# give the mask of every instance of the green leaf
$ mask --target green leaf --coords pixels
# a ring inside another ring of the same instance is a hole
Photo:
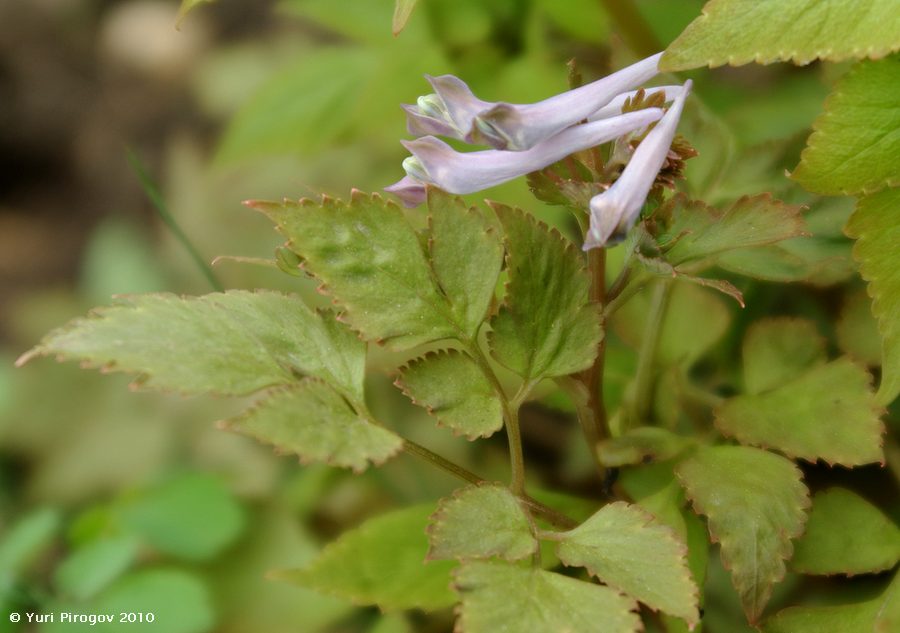
[[[357,472],[365,470],[370,463],[379,465],[401,450],[403,440],[392,432],[357,414],[338,393],[323,382],[313,379],[306,379],[294,386],[271,391],[268,396],[240,415],[224,422],[223,426],[272,445],[278,450],[297,454],[303,463],[324,462],[332,465],[350,468]]]
[[[196,561],[207,560],[214,557],[235,541],[244,530],[245,520],[243,510],[223,483],[213,476],[203,475],[189,475],[172,481],[125,504],[120,510],[123,523],[157,550],[182,558]]]
[[[900,186],[900,57],[893,56],[883,60],[862,62],[856,65],[839,80],[825,104],[825,111],[813,124],[813,131],[801,156],[800,163],[791,176],[811,192],[829,195],[847,195],[872,193],[886,186]],[[893,4],[893,21],[898,31],[897,42],[900,42],[900,13]]]
[[[182,298],[166,293],[121,298],[113,306],[97,309],[88,317],[77,319],[49,334],[39,345],[19,359],[19,365],[36,355],[55,355],[107,371],[113,370],[140,374],[136,382],[143,386],[186,393],[214,393],[228,395],[244,395],[271,386],[296,382],[295,371],[322,378],[351,396],[361,398],[365,359],[365,345],[343,326],[334,323],[331,314],[313,312],[298,297],[272,292],[227,291],[194,298]]]
[[[821,459],[830,464],[852,466],[884,461],[882,446],[883,426],[879,418],[880,410],[871,388],[871,378],[864,368],[844,358],[814,368],[799,377],[763,394],[739,396],[729,399],[716,412],[715,426],[724,434],[747,444],[776,449],[791,457],[797,457],[812,462]]]
[[[656,427],[639,427],[628,431],[619,437],[611,438],[600,443],[598,450],[600,460],[603,465],[610,468],[633,464],[639,464],[648,461],[661,461],[673,457],[689,446],[691,441],[664,428]]]
[[[872,599],[858,603],[838,606],[790,607],[779,612],[765,623],[762,633],[895,633],[900,625],[900,575],[895,574],[894,579],[881,594]]]
[[[67,556],[54,572],[54,582],[59,591],[80,601],[90,598],[101,591],[127,569],[136,560],[140,541],[131,535],[108,538],[102,538],[84,545]]]
[[[890,189],[862,199],[847,224],[846,231],[849,236],[857,240],[853,250],[854,258],[859,262],[861,275],[868,283],[868,292],[872,299],[872,311],[878,322],[878,327],[882,340],[882,372],[878,395],[879,402],[883,405],[890,404],[900,393],[900,321],[897,317],[900,312],[900,250],[896,247],[900,236],[900,222],[897,217],[900,212],[900,189]]]
[[[900,21],[894,0],[858,0],[852,3],[841,0],[710,0],[703,9],[702,15],[692,22],[667,49],[660,63],[660,70],[669,72],[705,66],[740,65],[752,62],[765,64],[777,61],[792,61],[798,64],[806,64],[816,59],[835,61],[865,57],[880,57],[900,47]]]
[[[438,610],[452,605],[456,600],[450,589],[450,572],[456,565],[448,561],[426,562],[428,543],[425,531],[434,507],[431,503],[391,512],[368,520],[358,527],[344,533],[335,541],[327,545],[313,562],[303,569],[277,573],[277,577],[323,593],[347,599],[359,605],[376,605],[385,610],[411,609]]]
[[[427,201],[429,213],[429,251],[432,267],[440,287],[450,303],[455,321],[461,324],[468,335],[474,338],[487,313],[494,296],[498,278],[503,261],[503,245],[495,229],[488,225],[484,217],[478,209],[468,207],[461,198],[453,197],[437,189],[429,188]]]
[[[497,633],[501,631],[527,631],[531,633],[559,633],[565,631],[590,631],[594,633],[635,633],[642,629],[640,618],[632,611],[637,607],[633,601],[608,587],[585,582],[548,571],[498,561],[494,562],[471,562],[462,566],[455,575],[455,588],[462,600],[458,613],[457,630],[466,633]]]
[[[558,556],[565,565],[586,567],[589,573],[605,583],[630,595],[655,610],[660,610],[683,619],[692,627],[699,621],[698,590],[691,577],[686,558],[687,547],[670,528],[655,521],[654,517],[635,506],[622,502],[617,502],[605,506],[578,527],[559,535]]]
[[[413,361],[403,368],[395,384],[416,404],[425,408],[437,419],[438,424],[450,428],[457,434],[462,434],[471,440],[492,435],[502,427],[503,421],[502,405],[494,389],[482,371],[468,355],[455,349],[430,352],[424,357]]]
[[[349,203],[325,197],[318,203],[308,199],[280,203],[254,202],[252,206],[268,215],[289,240],[288,246],[304,260],[303,267],[323,282],[323,289],[342,305],[345,320],[368,339],[387,343],[393,349],[402,350],[431,341],[462,336],[466,327],[455,320],[450,305],[437,286],[417,235],[397,205],[386,201],[376,194],[370,196],[354,190]]]
[[[792,566],[801,573],[817,575],[875,573],[892,568],[900,559],[900,529],[875,506],[851,491],[835,487],[818,493],[814,496],[805,533],[796,543]]]
[[[801,480],[801,472],[792,462],[780,456],[753,448],[736,446],[703,447],[678,466],[676,472],[695,511],[707,517],[710,536],[713,542],[720,543],[723,564],[730,573],[748,619],[752,623],[757,621],[770,597],[773,585],[782,579],[785,573],[784,559],[791,557],[793,549],[790,541],[801,533],[806,519],[804,509],[809,506],[808,492]]]
[[[658,210],[657,216],[664,226],[664,231],[657,237],[657,241],[667,261],[678,269],[696,272],[714,263],[718,255],[739,249],[748,249],[767,245],[802,235],[805,229],[801,206],[789,205],[775,199],[769,194],[741,197],[725,211],[719,211],[699,201],[691,201],[679,193]]]
[[[61,521],[60,513],[56,510],[51,508],[44,508],[30,512],[16,521],[6,532],[0,542],[0,586],[2,586],[5,574],[14,574],[22,571],[50,546],[60,527]]]
[[[824,338],[819,334],[815,324],[808,320],[785,318],[770,318],[755,322],[748,330],[743,343],[743,369],[745,392],[754,395],[774,389],[802,375],[806,370],[824,363],[826,359]]]
[[[839,319],[835,325],[835,332],[838,345],[840,349],[851,357],[870,366],[877,366],[881,364],[882,357],[881,346],[881,337],[878,331],[878,325],[872,313],[872,303],[864,289],[845,294]]]
[[[498,204],[492,204],[505,231],[507,244],[507,268],[509,275],[506,300],[498,313],[491,322],[492,331],[489,335],[490,348],[497,360],[527,380],[566,375],[588,368],[596,356],[602,333],[597,305],[589,302],[588,293],[590,281],[581,256],[572,244],[559,234],[523,211]]]
[[[516,560],[530,556],[536,552],[538,543],[534,536],[531,522],[516,497],[504,486],[492,484],[463,488],[450,497],[443,499],[432,517],[428,530],[430,545],[428,558],[432,560],[451,559],[487,558],[498,556],[507,560]]]
[[[392,21],[392,32],[395,37],[404,29],[418,1],[419,0],[395,0],[395,6]]]

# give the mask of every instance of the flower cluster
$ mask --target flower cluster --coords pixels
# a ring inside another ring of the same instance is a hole
[[[682,86],[666,86],[648,89],[647,95],[662,93],[664,101],[673,103],[667,111],[654,107],[623,113],[623,105],[635,94],[634,90],[657,74],[660,53],[594,82],[532,104],[517,105],[484,101],[475,96],[464,82],[453,76],[427,77],[436,93],[419,98],[415,106],[405,105],[409,132],[420,138],[402,143],[413,154],[402,163],[407,176],[385,190],[395,194],[410,208],[424,202],[426,184],[457,194],[471,193],[494,186],[548,166],[570,155],[655,125],[644,137],[620,176],[608,189],[590,200],[590,227],[584,246],[585,250],[606,245],[621,238],[636,220],[658,173],[665,163],[685,101],[691,87],[690,80]],[[490,146],[494,149],[459,153],[435,135]]]

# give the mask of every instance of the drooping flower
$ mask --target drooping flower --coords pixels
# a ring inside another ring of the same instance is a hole
[[[636,221],[659,172],[666,160],[692,82],[688,80],[684,85],[683,89],[665,115],[640,143],[622,173],[609,189],[590,200],[590,227],[582,249],[586,250],[606,245],[608,241],[621,238]]]
[[[408,115],[407,126],[413,135],[443,135],[474,143],[483,143],[498,149],[525,151],[578,122],[591,117],[619,95],[643,84],[658,73],[657,65],[661,54],[657,54],[596,81],[536,103],[519,105],[497,102],[487,102],[476,97],[464,82],[452,75],[428,78],[436,93],[421,97],[415,106],[403,106]]]
[[[402,163],[408,175],[385,190],[398,195],[406,206],[416,206],[424,200],[426,184],[431,184],[451,193],[460,194],[471,193],[494,186],[545,167],[571,154],[606,142],[660,120],[664,112],[658,108],[648,108],[568,128],[525,151],[487,150],[464,153],[456,151],[444,142],[432,136],[403,142],[404,146],[413,154]]]
[[[588,121],[593,121],[621,114],[626,101],[634,98],[641,90],[633,90],[618,95],[607,104],[588,117]],[[668,85],[643,89],[646,100],[658,94],[662,93],[664,102],[671,102],[678,98],[684,90],[683,86],[677,85]]]

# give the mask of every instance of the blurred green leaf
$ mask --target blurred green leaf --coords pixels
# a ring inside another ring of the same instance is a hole
[[[54,572],[54,581],[57,588],[62,594],[70,596],[76,600],[82,601],[92,597],[101,591],[130,567],[137,557],[139,543],[138,539],[131,535],[99,539],[81,546],[64,559]]]
[[[195,298],[183,298],[168,294],[148,295],[119,298],[112,307],[99,308],[86,318],[77,319],[51,333],[18,362],[23,362],[36,355],[56,355],[108,371],[115,370],[140,374],[136,383],[154,388],[189,393],[209,392],[230,395],[244,395],[272,385],[290,384],[296,381],[295,370],[320,377],[354,396],[361,397],[366,347],[345,328],[334,323],[331,314],[313,312],[299,298],[272,292],[229,291]]]
[[[602,441],[598,448],[599,457],[604,466],[613,467],[643,463],[647,461],[659,461],[672,458],[690,445],[690,440],[663,428],[657,427],[640,427],[627,430],[623,435]]]
[[[696,512],[707,516],[711,541],[720,543],[723,564],[730,572],[733,583],[739,594],[748,620],[753,624],[757,621],[770,597],[773,585],[781,580],[785,573],[784,560],[792,555],[791,539],[800,535],[806,520],[805,510],[809,504],[807,487],[802,483],[800,470],[787,459],[759,449],[737,446],[703,447],[677,467],[676,472]]]
[[[437,287],[417,234],[395,203],[383,201],[382,197],[354,191],[349,204],[326,197],[319,203],[307,199],[280,203],[256,202],[252,205],[269,216],[289,240],[288,246],[304,259],[304,268],[321,280],[326,291],[338,300],[345,311],[344,318],[368,339],[381,341],[400,351],[433,340],[457,337],[465,333],[463,325],[456,321],[447,300]]]
[[[94,230],[82,265],[80,286],[88,301],[95,303],[107,302],[114,294],[158,292],[166,289],[167,284],[161,272],[161,266],[153,250],[154,244],[134,226],[114,217],[104,222]]]
[[[579,580],[548,571],[499,561],[495,562],[471,562],[462,566],[455,575],[454,585],[462,600],[458,613],[457,629],[469,633],[496,633],[500,631],[527,631],[531,633],[558,633],[562,631],[595,631],[599,633],[635,633],[643,628],[638,615],[632,611],[636,606],[634,602],[611,588]]]
[[[22,571],[50,546],[58,531],[61,523],[61,516],[57,509],[50,508],[42,508],[31,512],[18,519],[3,535],[0,541],[0,590],[11,580],[12,576]]]
[[[670,528],[655,521],[654,517],[632,505],[622,502],[617,502],[605,506],[578,527],[559,535],[558,556],[566,565],[586,567],[589,573],[603,582],[628,594],[655,610],[660,610],[683,619],[692,627],[698,622],[698,590],[691,577],[686,558],[687,547]]]
[[[814,323],[808,320],[787,318],[768,318],[754,322],[747,331],[742,347],[743,369],[745,392],[754,395],[774,389],[798,377],[811,368],[822,364],[826,361],[825,340],[819,333]]]
[[[847,234],[857,240],[852,253],[859,263],[861,276],[869,283],[868,291],[872,299],[872,310],[878,322],[878,328],[882,338],[882,372],[878,395],[879,403],[887,405],[900,393],[900,321],[897,317],[900,312],[900,250],[897,246],[900,235],[900,222],[897,217],[900,212],[900,188],[887,190],[860,200],[846,227]]]
[[[609,33],[609,20],[600,3],[593,0],[572,0],[562,3],[557,0],[539,0],[538,7],[555,26],[559,28],[566,34],[578,40],[598,44],[606,44]]]
[[[298,455],[302,462],[324,462],[332,465],[351,468],[358,472],[365,470],[370,463],[381,464],[402,449],[402,439],[390,431],[375,424],[356,413],[339,393],[324,383],[313,379],[306,379],[290,388],[274,390],[244,413],[224,423],[227,428],[248,435],[273,446],[279,451]]]
[[[702,15],[692,22],[668,48],[660,63],[661,70],[670,72],[704,66],[737,65],[753,62],[765,64],[777,61],[791,61],[803,65],[819,58],[834,61],[865,57],[880,57],[900,47],[900,18],[893,0],[860,0],[849,4],[841,0],[712,0],[704,6]]]
[[[455,600],[449,588],[450,572],[456,564],[446,561],[425,562],[429,544],[425,533],[434,504],[425,504],[393,511],[368,520],[358,527],[348,531],[326,546],[315,560],[304,568],[276,573],[276,577],[330,595],[341,597],[360,605],[376,605],[387,611],[416,608],[431,611],[449,607]]]
[[[839,319],[835,325],[837,342],[841,350],[853,358],[870,366],[878,366],[882,363],[881,339],[878,329],[877,323],[872,314],[872,302],[863,289],[845,295]]]
[[[427,409],[437,420],[439,425],[447,427],[471,440],[492,435],[503,426],[502,405],[493,387],[482,371],[469,356],[457,350],[450,349],[430,353],[409,363],[401,369],[396,384],[414,403]]]
[[[124,503],[119,510],[122,521],[131,531],[157,550],[183,559],[201,561],[213,558],[234,542],[241,534],[245,525],[245,516],[242,508],[219,479],[208,475],[188,475],[173,480]]]
[[[597,354],[597,347],[603,335],[600,323],[598,306],[589,301],[588,292],[590,281],[581,255],[571,243],[526,212],[495,203],[494,208],[506,234],[508,282],[506,300],[492,321],[488,340],[492,351],[497,360],[527,380],[566,375],[588,368]]]
[[[814,495],[805,534],[796,541],[792,567],[803,574],[823,575],[840,574],[853,575],[880,572],[892,568],[900,559],[900,529],[875,506],[855,493],[845,489],[834,487]]]
[[[506,487],[499,485],[483,485],[475,487],[466,487],[441,501],[431,519],[428,530],[430,546],[428,556],[430,560],[453,559],[488,558],[497,556],[507,560],[517,560],[535,554],[538,545],[530,520],[517,499]]]
[[[439,286],[450,303],[456,322],[463,324],[466,332],[473,337],[484,320],[494,296],[504,254],[503,244],[495,228],[489,226],[479,209],[467,206],[461,198],[449,196],[441,191],[429,188],[428,196],[429,226],[429,255]]]
[[[399,614],[385,614],[380,616],[373,627],[367,633],[413,633],[409,623],[403,615]]]
[[[900,186],[900,70],[900,57],[894,56],[882,60],[861,62],[840,79],[826,102],[825,111],[813,125],[814,131],[807,141],[807,146],[792,177],[809,191],[827,195],[845,195],[873,193],[886,186]],[[894,6],[893,19],[897,42],[900,45],[900,14]]]
[[[396,37],[405,27],[418,1],[419,0],[395,0],[395,6],[392,21],[392,33]]]

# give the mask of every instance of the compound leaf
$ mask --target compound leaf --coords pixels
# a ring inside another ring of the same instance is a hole
[[[457,350],[452,349],[429,353],[421,359],[414,360],[401,370],[396,385],[416,404],[424,407],[437,419],[438,423],[472,440],[491,435],[502,427],[503,421],[502,405],[494,389],[482,371],[469,356]]]
[[[847,234],[857,240],[853,250],[854,258],[859,262],[861,275],[868,283],[868,292],[872,299],[872,311],[877,320],[882,342],[882,372],[878,395],[879,402],[885,405],[893,401],[900,392],[900,321],[897,317],[900,312],[900,250],[897,246],[900,241],[900,188],[890,189],[862,199],[848,222],[846,229]]]
[[[802,573],[816,575],[877,573],[892,568],[900,559],[900,528],[876,507],[855,493],[845,489],[834,487],[814,495],[805,534],[795,542],[795,553],[792,562],[793,568]]]
[[[296,202],[287,200],[282,203],[254,202],[250,204],[270,217],[289,241],[287,246],[303,259],[303,268],[322,281],[324,290],[342,306],[345,320],[368,339],[387,343],[393,349],[402,350],[431,341],[459,336],[464,328],[455,321],[449,304],[436,284],[418,236],[397,205],[378,196],[354,191],[350,203],[325,197],[319,202],[306,199]]]
[[[137,383],[150,387],[187,393],[208,392],[227,395],[244,395],[267,387],[297,382],[296,371],[321,378],[352,397],[362,397],[366,346],[345,327],[335,323],[332,315],[314,312],[297,297],[273,292],[229,291],[186,299],[168,293],[122,297],[111,307],[99,308],[85,318],[77,319],[47,335],[40,344],[20,359],[20,365],[34,355],[56,354],[63,359],[76,359],[87,365],[104,369],[140,374]]]
[[[651,607],[681,618],[691,627],[698,622],[698,590],[691,577],[686,558],[688,548],[675,534],[672,529],[657,522],[654,517],[635,506],[622,502],[617,502],[605,506],[578,527],[559,535],[558,556],[565,565],[586,567],[589,573],[605,583],[622,591]]]
[[[809,504],[808,492],[801,479],[801,472],[792,462],[780,456],[754,448],[735,446],[703,447],[677,467],[676,472],[695,511],[707,517],[711,541],[720,543],[723,565],[729,570],[747,616],[751,623],[757,621],[771,595],[773,585],[782,579],[785,573],[784,560],[790,558],[793,551],[791,540],[801,533],[806,520],[805,509]]]
[[[538,545],[529,519],[516,498],[508,489],[500,485],[487,484],[479,486],[468,487],[441,501],[436,512],[432,516],[428,531],[430,546],[428,557],[432,560],[502,557],[507,560],[516,560],[533,555]]]
[[[900,47],[900,18],[894,0],[859,0],[849,3],[842,0],[712,0],[704,6],[702,15],[692,22],[668,48],[659,64],[662,71],[684,70],[703,66],[740,65],[752,62],[765,64],[777,61],[790,61],[803,65],[817,59],[836,61],[865,57],[880,57]]]
[[[800,163],[791,176],[811,192],[829,195],[847,195],[872,193],[886,186],[900,186],[900,58],[893,56],[883,60],[860,62],[840,79],[826,102],[824,113],[813,123],[813,131],[801,156]],[[897,42],[900,42],[900,14],[894,2],[893,7],[893,18],[898,28]],[[845,3],[846,8],[853,9],[853,3]]]
[[[320,592],[349,600],[358,605],[378,605],[382,610],[421,609],[428,611],[446,608],[456,601],[450,589],[450,573],[456,564],[448,561],[426,562],[428,543],[425,530],[434,508],[433,504],[424,504],[390,512],[368,520],[358,527],[344,533],[336,540],[328,544],[308,566],[297,570],[278,572],[277,577]]]
[[[358,472],[365,470],[369,464],[380,464],[401,450],[403,440],[392,432],[358,415],[337,392],[321,381],[305,379],[294,386],[272,391],[268,396],[237,417],[222,423],[225,427],[272,445],[279,451],[297,454],[303,463],[322,462],[352,469]]]
[[[555,573],[500,561],[490,562],[477,561],[465,564],[456,572],[454,586],[462,601],[458,614],[457,630],[461,633],[496,633],[500,631],[527,631],[531,633],[559,633],[563,631],[591,631],[597,633],[635,633],[642,630],[640,619],[634,611],[636,604],[630,599],[607,587],[582,581]]]
[[[489,335],[491,350],[498,361],[528,380],[566,375],[588,368],[596,357],[598,345],[602,337],[598,306],[590,301],[588,295],[590,280],[580,255],[571,243],[526,213],[500,204],[492,204],[506,233],[508,281],[506,302],[491,322],[492,331]]]
[[[776,449],[792,457],[798,457],[811,462],[821,459],[829,463],[851,466],[883,461],[882,436],[884,429],[879,417],[880,410],[870,386],[871,379],[866,370],[848,359],[844,358],[814,368],[799,377],[763,394],[738,396],[728,400],[716,412],[716,426],[723,434],[734,437],[743,443]]]

